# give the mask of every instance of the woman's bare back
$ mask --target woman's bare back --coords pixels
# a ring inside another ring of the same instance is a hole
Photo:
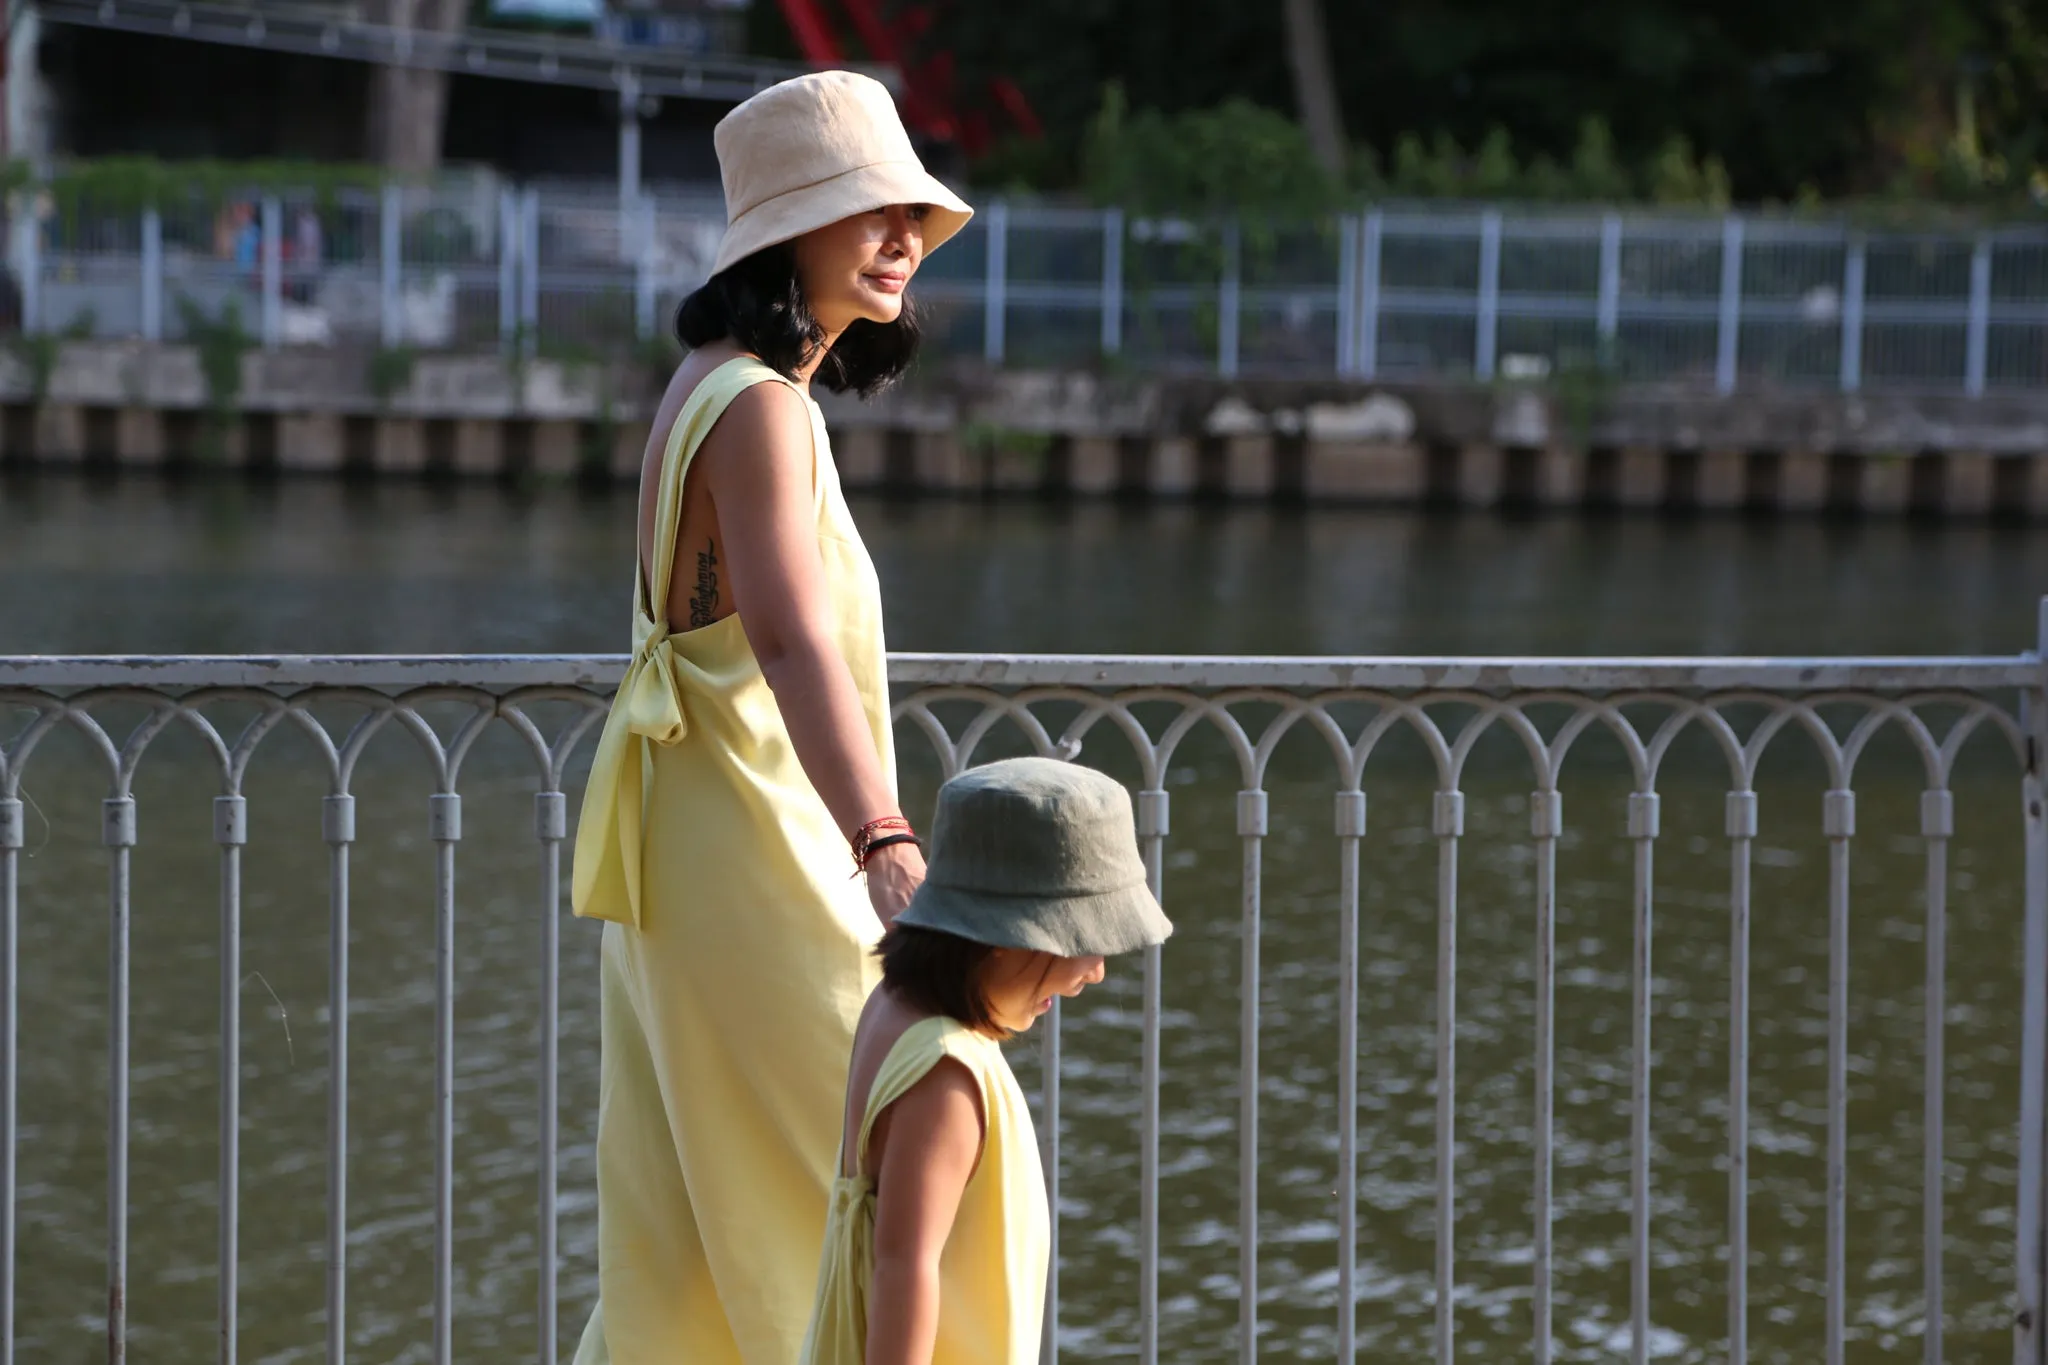
[[[733,613],[734,605],[724,571],[724,547],[713,502],[695,465],[685,476],[668,600],[665,604],[649,603],[649,609],[674,632],[701,629]],[[679,364],[660,402],[644,449],[638,500],[637,555],[644,593],[655,579],[650,547],[654,544],[661,465],[677,417],[700,382],[720,366],[744,353],[723,341],[694,350]]]

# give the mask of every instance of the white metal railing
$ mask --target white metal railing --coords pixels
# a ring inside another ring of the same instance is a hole
[[[1122,740],[1139,771],[1138,835],[1155,890],[1165,897],[1169,770],[1185,739],[1208,727],[1225,741],[1237,769],[1236,835],[1242,841],[1238,1204],[1239,1361],[1256,1360],[1261,1246],[1258,1228],[1262,856],[1270,828],[1266,772],[1284,735],[1302,729],[1321,739],[1335,768],[1334,831],[1340,863],[1337,1359],[1357,1354],[1360,854],[1367,835],[1366,767],[1392,732],[1411,732],[1426,748],[1434,776],[1430,831],[1436,842],[1435,1361],[1453,1360],[1456,1284],[1454,1193],[1460,846],[1467,761],[1483,734],[1505,730],[1528,756],[1535,790],[1535,1187],[1533,1200],[1533,1356],[1552,1359],[1556,856],[1564,827],[1561,767],[1589,731],[1610,734],[1627,754],[1627,836],[1633,843],[1629,1350],[1638,1365],[1651,1351],[1651,1003],[1659,767],[1680,735],[1702,731],[1725,760],[1730,865],[1727,1298],[1731,1365],[1747,1361],[1750,848],[1760,827],[1754,776],[1768,746],[1798,736],[1825,766],[1824,832],[1828,845],[1826,1322],[1809,1358],[1842,1365],[1845,1354],[1850,862],[1856,832],[1856,765],[1874,737],[1901,731],[1919,756],[1925,850],[1925,1360],[1943,1359],[1943,1087],[1950,773],[1972,734],[1988,734],[2015,757],[2022,781],[2024,922],[2013,1365],[2044,1365],[2044,1156],[2048,1156],[2048,600],[2037,651],[2005,658],[1295,659],[894,655],[898,724],[927,738],[945,774],[973,762],[1000,725],[1041,753],[1076,758],[1092,736]],[[485,728],[503,722],[525,740],[541,789],[535,799],[542,952],[538,1360],[552,1365],[556,1340],[557,981],[561,843],[568,833],[564,774],[625,666],[621,657],[0,658],[0,1365],[13,1365],[19,860],[25,842],[21,784],[27,763],[57,727],[87,738],[106,768],[103,837],[110,869],[107,1359],[124,1361],[128,1269],[129,858],[138,838],[135,774],[153,740],[180,725],[203,739],[221,780],[213,817],[220,852],[219,1259],[221,1360],[233,1361],[237,1336],[241,851],[249,837],[242,783],[251,756],[275,730],[302,732],[325,765],[322,829],[330,854],[327,1360],[340,1365],[345,1347],[348,1224],[350,850],[355,839],[353,771],[379,730],[408,732],[430,761],[429,833],[436,846],[434,1361],[451,1360],[455,853],[462,837],[460,777],[467,753]],[[1141,1212],[1137,1237],[1139,1360],[1160,1360],[1161,953],[1143,958]],[[1056,1208],[1059,1182],[1061,1031],[1056,1011],[1044,1031],[1044,1140]],[[444,740],[420,708],[456,704],[468,718]],[[126,735],[110,733],[102,715],[140,703],[145,717]],[[310,708],[340,706],[360,713],[331,732]],[[535,715],[566,703],[568,719],[547,733]],[[222,712],[254,714],[237,733],[216,726]]]
[[[1088,365],[1109,357],[1143,368],[1361,379],[1461,376],[1484,381],[1604,370],[1620,381],[1669,381],[1723,393],[1769,385],[1841,390],[2023,391],[2048,386],[2048,228],[2019,227],[1905,232],[1759,216],[1392,204],[1260,233],[1095,210],[992,202],[919,279],[931,340],[940,352],[1022,364]],[[236,251],[213,223],[171,211],[15,215],[9,254],[28,328],[156,339],[177,336],[182,295],[211,313],[231,302],[264,346],[356,342],[419,348],[492,344],[621,347],[665,333],[668,312],[708,272],[724,218],[716,189],[481,188],[388,187],[381,193],[251,195],[248,242]]]

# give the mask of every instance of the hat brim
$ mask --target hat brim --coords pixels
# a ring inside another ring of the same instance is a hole
[[[1163,943],[1173,932],[1173,926],[1145,884],[1097,893],[1055,896],[1009,895],[939,885],[927,879],[893,923],[945,933],[992,946],[1050,953],[1061,957],[1114,956]]]
[[[924,204],[931,210],[924,227],[924,251],[928,255],[960,231],[974,214],[968,205],[915,161],[890,161],[863,166],[758,203],[727,226],[710,273],[718,274],[750,255],[854,215],[894,204]]]

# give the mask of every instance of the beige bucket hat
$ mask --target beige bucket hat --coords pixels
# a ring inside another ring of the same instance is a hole
[[[970,768],[943,784],[939,794],[927,877],[893,923],[947,933],[992,946],[1042,951],[1065,957],[1121,954],[1164,942],[1174,929],[1151,892],[1136,840],[1131,797],[1121,784],[1097,771],[1052,759],[1033,757],[1005,760]]]
[[[778,83],[733,108],[714,128],[714,143],[721,171],[729,221],[711,272],[716,275],[753,253],[856,214],[893,204],[930,205],[923,233],[927,254],[956,234],[972,215],[972,209],[923,168],[886,87],[872,78],[844,71],[824,71]]]

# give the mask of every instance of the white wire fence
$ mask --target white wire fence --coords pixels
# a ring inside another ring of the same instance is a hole
[[[918,293],[935,349],[992,363],[1299,377],[1529,379],[1579,371],[1728,392],[1766,387],[1982,393],[2048,387],[2048,227],[1902,232],[1771,217],[1413,204],[1372,207],[1317,223],[1274,226],[1147,219],[1112,210],[1013,205],[996,200],[923,270]],[[707,274],[724,217],[716,192],[665,191],[633,197],[563,186],[478,186],[255,196],[202,211],[100,209],[76,203],[11,214],[7,268],[25,330],[168,341],[227,313],[260,344],[622,351],[665,337],[675,304]]]

